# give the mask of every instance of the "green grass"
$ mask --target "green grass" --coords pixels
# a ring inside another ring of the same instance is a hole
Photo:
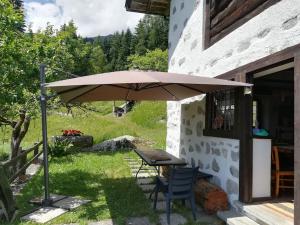
[[[65,115],[66,110],[64,109],[49,112],[48,119],[48,136],[50,141],[52,136],[59,135],[63,129],[76,129],[80,130],[85,134],[94,136],[94,143],[98,143],[108,139],[123,135],[130,135],[140,137],[148,141],[152,142],[154,147],[159,148],[165,148],[166,128],[166,102],[144,102],[138,103],[134,110],[123,117],[117,118],[112,115],[112,102],[104,102],[102,103],[94,103],[90,106],[98,110],[103,109],[102,113],[89,111],[85,112],[76,108],[74,111],[74,118],[70,115]],[[22,147],[26,148],[33,145],[33,143],[41,140],[41,123],[40,118],[31,121],[28,133],[22,143]],[[9,152],[9,145],[7,142],[4,146],[0,144],[0,158]],[[10,132],[7,127],[6,133],[0,131],[0,139],[10,139]],[[121,104],[121,102],[117,102],[117,106]]]
[[[97,221],[112,218],[120,225],[125,224],[125,218],[139,216],[148,216],[155,221],[157,217],[151,208],[149,200],[147,201],[140,188],[136,185],[135,180],[131,175],[130,170],[127,163],[124,159],[125,155],[131,155],[135,153],[131,152],[118,152],[116,153],[80,153],[52,159],[50,165],[50,189],[51,193],[75,196],[85,199],[93,200],[92,202],[77,209],[67,213],[47,224],[60,224],[76,222],[76,223],[85,224],[89,221]],[[42,170],[40,173],[31,180],[22,192],[24,195],[17,197],[17,204],[20,210],[21,214],[29,211],[33,208],[27,201],[42,194]],[[24,222],[17,221],[13,224],[24,224]],[[35,224],[26,222],[28,224]]]

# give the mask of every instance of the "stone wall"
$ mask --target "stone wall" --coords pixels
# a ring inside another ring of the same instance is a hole
[[[270,7],[207,49],[203,49],[203,22],[204,0],[172,0],[170,12],[169,51],[169,72],[173,72],[213,77],[254,61],[289,47],[300,43],[300,0],[282,0],[276,4]],[[238,198],[238,167],[239,145],[238,140],[223,139],[211,137],[207,137],[201,136],[205,121],[203,112],[204,110],[204,99],[201,95],[181,102],[168,102],[168,118],[167,151],[177,156],[184,157],[189,163],[193,160],[202,167],[203,171],[210,172],[216,176],[214,182],[221,185],[222,188],[229,193],[231,202]]]
[[[227,192],[230,202],[232,202],[238,198],[239,190],[239,141],[230,139],[207,137],[203,136],[203,132],[205,116],[205,100],[204,100],[194,102],[189,104],[181,104],[181,123],[180,136],[179,157],[184,159],[191,165],[199,166],[200,170],[213,175],[214,177],[212,182],[219,186]]]

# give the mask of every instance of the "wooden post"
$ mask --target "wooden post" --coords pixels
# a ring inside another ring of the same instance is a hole
[[[36,146],[34,150],[34,157],[36,157],[38,155],[39,151],[39,146]],[[35,158],[33,162],[34,164],[38,164],[38,160],[39,162],[38,158]],[[37,143],[37,142],[33,144],[35,145],[39,144]]]
[[[296,225],[300,225],[300,171],[300,52],[299,52],[295,55],[294,62],[295,65],[294,70],[294,123],[294,138],[295,142],[294,153],[294,168],[295,172],[294,191],[294,224]]]

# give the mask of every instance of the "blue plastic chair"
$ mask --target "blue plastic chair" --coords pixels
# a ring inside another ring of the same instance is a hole
[[[198,171],[199,167],[194,168],[185,168],[171,169],[168,181],[164,178],[158,176],[156,179],[156,183],[154,201],[154,210],[156,209],[158,192],[162,192],[166,199],[166,203],[167,221],[169,225],[170,223],[171,204],[172,200],[180,200],[184,203],[185,200],[189,200],[191,206],[194,219],[196,220],[196,211],[194,191],[194,186]]]

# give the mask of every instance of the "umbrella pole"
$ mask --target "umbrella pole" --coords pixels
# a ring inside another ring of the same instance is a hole
[[[44,199],[42,203],[45,207],[51,205],[51,201],[49,191],[49,177],[48,156],[48,149],[47,128],[47,113],[46,109],[47,103],[47,98],[45,86],[45,69],[46,65],[41,63],[40,68],[40,83],[41,81],[40,87],[41,93],[40,98],[40,102],[42,118],[42,127],[43,147],[43,152],[44,172]]]

